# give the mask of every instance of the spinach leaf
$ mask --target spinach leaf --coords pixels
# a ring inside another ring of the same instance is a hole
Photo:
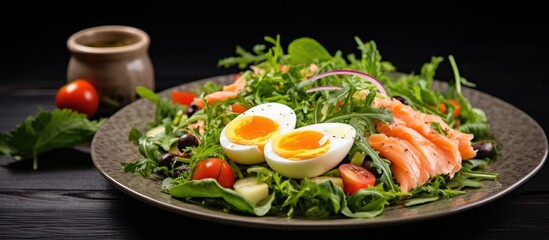
[[[293,64],[309,64],[318,61],[326,61],[331,59],[332,57],[326,49],[319,43],[315,39],[305,37],[294,40],[289,44],[288,48],[288,52],[290,56],[291,62]]]
[[[271,204],[274,198],[274,194],[271,194],[269,198],[260,202],[255,206],[242,197],[240,194],[231,189],[221,187],[215,179],[203,179],[201,180],[194,180],[178,185],[173,186],[169,191],[172,196],[178,198],[222,198],[233,206],[237,210],[241,212],[263,216],[270,210]]]

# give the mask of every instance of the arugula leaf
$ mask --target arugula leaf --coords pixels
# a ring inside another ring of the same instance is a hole
[[[443,136],[447,136],[447,133],[438,122],[431,122],[430,127],[441,135]]]
[[[141,86],[136,86],[136,93],[141,97],[149,100],[156,105],[156,112],[154,121],[150,122],[148,126],[156,126],[162,124],[163,119],[167,118],[170,119],[175,119],[178,115],[179,112],[183,112],[186,107],[180,104],[174,103],[168,99],[162,98],[157,94],[151,90],[145,87]]]
[[[247,67],[248,65],[258,63],[265,60],[266,56],[264,51],[267,46],[260,44],[254,46],[253,51],[255,54],[249,52],[240,46],[236,46],[236,53],[241,56],[237,57],[230,57],[224,58],[219,61],[217,65],[218,67],[222,66],[228,68],[234,65],[238,65],[238,68],[243,69]]]
[[[431,89],[432,83],[436,74],[436,69],[437,71],[439,64],[445,60],[441,57],[437,56],[433,56],[431,59],[431,62],[427,63],[424,64],[421,69],[421,75],[427,82],[426,87]]]
[[[6,134],[2,134],[0,138],[0,154],[13,157],[17,160],[28,159],[33,159],[33,169],[36,170],[38,166],[38,155],[44,152],[55,149],[64,148],[71,148],[79,144],[91,142],[95,133],[106,119],[102,119],[91,121],[83,114],[67,109],[59,109],[57,108],[50,112],[40,108],[35,116],[29,116],[13,130]]]
[[[300,181],[282,176],[274,171],[262,166],[254,166],[246,170],[250,173],[256,173],[259,182],[263,182],[269,185],[276,197],[273,202],[273,212],[283,212],[289,217],[296,215],[305,216],[313,218],[326,218],[340,213],[342,209],[346,208],[345,195],[342,188],[335,185],[332,181],[328,180],[317,182],[312,182],[306,179]]]
[[[381,67],[381,56],[378,51],[376,43],[372,41],[365,43],[358,37],[355,37],[355,40],[358,46],[357,48],[361,51],[361,58],[360,70],[367,73],[379,80],[382,74]]]
[[[342,210],[342,214],[348,217],[357,218],[372,218],[382,214],[386,205],[390,205],[391,201],[402,198],[403,194],[395,191],[385,191],[380,183],[378,185],[359,190],[347,199],[347,206]]]
[[[452,55],[449,55],[448,59],[449,59],[451,64],[455,79],[455,85],[456,91],[458,95],[462,95],[461,88],[461,84],[462,84],[466,86],[473,87],[476,85],[473,83],[468,81],[464,78],[460,76],[459,70],[457,66],[456,62]]]
[[[371,157],[373,162],[371,167],[375,167],[381,175],[378,180],[380,182],[387,186],[389,190],[394,191],[398,188],[393,181],[393,178],[389,160],[379,157],[377,152],[368,144],[366,140],[359,140],[357,146],[357,147]]]
[[[142,160],[131,162],[132,163],[121,162],[121,166],[123,167],[124,172],[127,172],[136,173],[142,176],[146,177],[150,175],[159,171],[159,167],[157,161],[156,161],[149,159],[142,159]]]
[[[134,144],[138,144],[139,143],[139,139],[143,137],[144,135],[139,130],[135,128],[131,128],[129,136],[128,135],[128,140],[134,143]]]
[[[460,187],[451,186],[449,183],[447,183],[448,176],[438,175],[432,177],[425,184],[414,189],[409,193],[411,194],[405,202],[403,203],[407,206],[426,203],[431,201],[435,201],[441,198],[450,198],[459,195],[465,194],[465,191],[462,191]],[[453,178],[457,180],[457,177]]]

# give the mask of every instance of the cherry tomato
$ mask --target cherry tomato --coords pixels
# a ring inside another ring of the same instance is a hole
[[[99,96],[97,91],[95,87],[89,81],[82,79],[76,79],[66,84],[59,89],[56,94],[56,107],[61,109],[66,108],[71,109],[78,112],[86,114],[88,118],[90,118],[95,115],[98,109],[99,105]]]
[[[219,158],[207,158],[209,159],[202,160],[198,162],[194,170],[192,180],[198,180],[208,178],[212,178],[217,180],[220,185],[226,188],[232,188],[235,181],[235,177],[233,172],[228,162],[225,161]]]
[[[339,172],[342,179],[343,180],[344,190],[347,194],[353,194],[357,191],[363,188],[367,188],[369,186],[374,186],[376,179],[374,175],[369,171],[365,168],[361,166],[350,164],[343,164],[339,166]]]
[[[172,91],[171,95],[172,99],[173,102],[188,106],[191,104],[196,96],[197,95],[193,92],[187,91]]]
[[[437,106],[439,111],[442,113],[446,113],[447,108],[445,104],[443,103],[439,103]]]
[[[449,99],[451,100],[448,100],[450,104],[452,104],[454,107],[454,111],[453,115],[455,119],[456,118],[460,115],[461,111],[461,105],[458,100],[453,99]]]
[[[242,113],[246,111],[248,109],[242,105],[238,103],[234,103],[231,107],[231,111],[235,113]]]
[[[454,107],[453,117],[456,118],[460,115],[461,110],[461,106],[458,100],[454,99],[451,99],[447,101]],[[443,103],[439,103],[439,104],[435,106],[430,106],[434,108],[436,107],[442,113],[446,113],[447,109],[447,106]]]

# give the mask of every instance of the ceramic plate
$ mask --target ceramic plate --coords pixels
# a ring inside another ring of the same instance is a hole
[[[546,135],[538,123],[519,109],[497,98],[473,89],[465,88],[463,92],[474,106],[484,109],[491,125],[491,132],[498,142],[500,156],[489,167],[487,171],[500,173],[498,181],[484,181],[484,188],[467,190],[466,194],[452,198],[412,207],[405,207],[401,205],[387,207],[383,215],[370,219],[351,219],[347,218],[323,220],[315,220],[298,218],[266,217],[246,216],[228,213],[184,202],[160,191],[162,178],[158,177],[147,178],[123,171],[120,162],[130,162],[143,158],[138,154],[137,146],[128,141],[128,133],[132,127],[143,130],[154,117],[155,107],[152,103],[144,99],[137,100],[112,115],[96,134],[91,144],[91,156],[98,171],[116,187],[131,196],[154,206],[183,215],[221,223],[263,228],[296,229],[328,229],[362,227],[398,224],[448,215],[488,203],[508,193],[532,177],[542,166],[547,156],[548,146]],[[172,89],[192,89],[211,80],[224,85],[233,79],[229,74],[200,80],[164,90],[161,94],[166,97]],[[437,82],[438,87],[445,86],[441,82]]]

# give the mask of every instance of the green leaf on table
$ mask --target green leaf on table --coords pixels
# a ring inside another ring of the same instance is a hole
[[[7,133],[0,136],[0,154],[13,157],[17,160],[28,159],[34,159],[33,168],[37,170],[37,158],[39,154],[50,150],[64,148],[71,148],[79,144],[90,143],[97,129],[106,121],[103,119],[90,121],[85,115],[68,109],[56,109],[52,111],[47,111],[43,109],[39,109],[36,115],[28,117],[14,129]]]

